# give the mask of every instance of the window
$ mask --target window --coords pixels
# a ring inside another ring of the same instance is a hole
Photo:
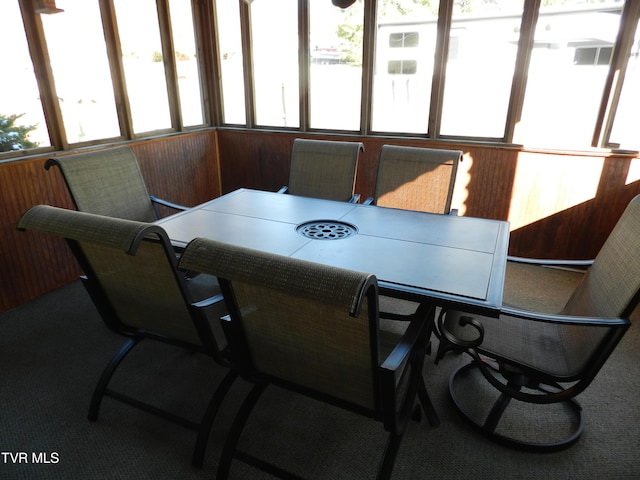
[[[58,0],[57,6],[65,11],[54,15],[41,15],[61,112],[68,142],[72,144],[121,136],[115,104],[114,93],[98,3],[69,0]],[[74,35],[69,35],[69,31],[74,31]]]
[[[514,141],[525,145],[558,148],[583,148],[591,145],[603,90],[608,73],[609,58],[604,62],[598,61],[599,49],[588,48],[582,52],[575,51],[585,46],[578,43],[582,39],[598,38],[611,45],[615,42],[620,22],[620,11],[614,12],[586,8],[577,0],[565,3],[562,10],[541,7],[535,34],[535,45],[532,52],[521,120],[515,131]],[[583,61],[575,62],[576,57]]]
[[[360,126],[360,119],[362,71],[362,56],[363,4],[358,2],[348,9],[343,10],[335,7],[328,1],[310,1],[310,43],[311,55],[309,95],[310,109],[310,127],[335,130],[358,130]]]
[[[388,66],[387,71],[390,75],[405,74],[411,75],[416,74],[417,70],[417,60],[393,60],[388,62]]]
[[[216,26],[219,40],[218,51],[220,60],[222,100],[223,105],[223,123],[230,124],[246,124],[243,67],[243,58],[241,37],[239,5],[237,1],[216,0],[216,8],[218,21]]]
[[[11,66],[11,75],[0,76],[0,120],[13,122],[11,138],[22,135],[20,143],[0,138],[0,150],[51,147],[59,149],[205,125],[210,116],[228,125],[309,130],[319,129],[439,139],[449,137],[502,141],[540,148],[587,149],[596,137],[603,145],[631,150],[640,148],[636,129],[640,95],[638,33],[626,31],[618,40],[622,11],[628,13],[624,25],[636,25],[639,9],[620,0],[485,0],[473,1],[359,0],[347,9],[337,8],[327,1],[301,0],[215,0],[217,25],[194,24],[194,8],[207,19],[214,3],[191,0],[102,0],[98,1],[56,0],[63,12],[53,15],[36,15],[31,0],[0,1],[0,36],[4,44],[3,63]],[[622,60],[613,55],[617,40],[626,48],[636,36],[624,77],[619,70],[609,72]],[[198,58],[198,46],[218,48],[219,73],[209,58]],[[437,35],[439,5],[452,14],[451,23],[441,22],[448,30]],[[371,34],[364,38],[365,18],[377,18]],[[446,59],[436,47],[438,40],[448,47]],[[299,4],[307,14],[309,22],[300,17]],[[303,52],[298,41],[300,34],[309,39],[302,44]],[[220,88],[220,92],[205,91],[203,86]],[[175,50],[167,55],[169,38]],[[123,58],[108,58],[120,50]],[[197,40],[197,33],[213,36]],[[221,78],[203,78],[217,72]],[[538,15],[530,10],[540,3]],[[371,52],[372,62],[362,60]],[[298,65],[301,57],[310,64]]]
[[[254,83],[256,115],[256,124],[264,126],[299,127],[299,79],[298,56],[298,17],[297,0],[270,0],[253,2],[250,7],[252,23]]]
[[[580,47],[575,49],[574,62],[575,65],[609,65],[611,61],[611,57],[613,52],[613,47]]]
[[[378,14],[377,39],[372,101],[372,123],[371,127],[373,131],[423,134],[427,133],[437,29],[437,2],[433,2],[435,10],[427,5],[420,5],[410,0],[401,0],[396,2],[378,2]]]
[[[166,79],[162,54],[162,48],[155,0],[137,0],[133,2],[126,0],[114,0],[123,58],[123,62],[134,132],[141,133],[170,128],[171,124]]]
[[[389,36],[389,48],[408,48],[417,47],[419,43],[419,32],[401,32],[399,33],[391,33]]]
[[[193,20],[193,14],[190,0],[170,0],[170,10],[171,24],[176,61],[181,112],[183,126],[190,126],[200,125],[204,123],[202,94],[198,62],[196,54],[197,50]]]
[[[454,8],[447,61],[440,134],[444,136],[483,137],[502,139],[504,135],[517,52],[524,1],[511,1],[507,11],[501,11],[499,15],[485,7],[470,8],[464,11]]]
[[[1,1],[0,6],[0,36],[4,45],[2,56],[2,62],[5,67],[11,65],[11,75],[6,74],[6,69],[0,76],[0,121],[18,116],[13,122],[14,128],[9,129],[4,124],[0,136],[0,152],[7,152],[25,149],[35,146],[45,147],[50,145],[48,132],[35,75],[22,22],[20,10],[17,1]],[[17,129],[26,126],[35,126],[35,129],[18,135]],[[20,137],[25,138],[34,145],[29,145],[21,141],[17,141]]]
[[[640,112],[640,23],[635,33],[635,39],[628,63],[621,94],[616,113],[610,138],[611,146],[629,150],[640,150],[640,136],[638,132],[638,112]]]

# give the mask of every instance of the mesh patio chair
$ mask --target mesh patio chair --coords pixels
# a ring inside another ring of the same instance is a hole
[[[184,267],[218,276],[230,315],[222,321],[230,346],[232,363],[242,377],[255,385],[241,406],[228,435],[221,457],[217,478],[228,478],[233,457],[285,478],[294,478],[274,464],[237,450],[237,444],[249,415],[267,386],[272,384],[381,421],[390,435],[378,478],[389,478],[399,445],[418,398],[432,425],[439,423],[428,396],[422,376],[422,367],[431,331],[432,307],[424,307],[402,337],[379,331],[377,311],[377,282],[374,276],[252,250],[205,239],[195,239],[186,247],[182,260]]]
[[[360,195],[354,194],[356,170],[360,152],[364,150],[363,144],[359,142],[350,142],[317,140],[295,139],[293,144],[288,185],[281,188],[279,192],[295,195],[341,201],[357,202]]]
[[[582,410],[575,397],[589,386],[630,326],[629,317],[637,306],[640,298],[640,257],[638,246],[640,235],[640,195],[631,201],[595,259],[562,310],[557,314],[539,313],[504,305],[499,318],[488,318],[452,310],[443,310],[437,320],[441,339],[436,362],[450,350],[468,353],[473,360],[451,374],[449,388],[451,399],[464,418],[483,434],[496,441],[514,447],[537,451],[555,451],[570,447],[580,438],[584,425]],[[478,380],[483,378],[494,388],[498,396],[492,408],[478,409]],[[540,431],[536,428],[543,417],[554,418],[554,428]],[[464,389],[473,383],[475,405],[466,405]],[[553,402],[566,407],[551,416]],[[551,431],[564,420],[563,430]],[[509,417],[512,408],[521,413]],[[477,380],[473,375],[479,371],[482,375]],[[526,423],[516,429],[512,424]]]
[[[83,269],[82,281],[107,327],[127,339],[108,364],[96,385],[90,405],[88,419],[96,422],[104,396],[108,396],[198,432],[193,461],[194,465],[201,465],[211,425],[224,397],[237,375],[231,370],[220,383],[200,421],[183,418],[127,395],[109,388],[109,383],[121,363],[132,349],[144,339],[160,341],[193,352],[199,352],[210,357],[222,366],[228,366],[226,341],[219,322],[219,317],[227,312],[215,277],[200,275],[195,279],[187,280],[176,268],[177,261],[166,233],[157,225],[97,215],[43,205],[29,209],[18,222],[19,230],[33,230],[64,237]]]
[[[44,166],[48,170],[53,166],[59,167],[77,210],[90,213],[144,222],[152,222],[161,217],[156,205],[163,205],[176,210],[186,210],[186,207],[149,195],[134,152],[127,146],[48,159]]]
[[[462,157],[462,151],[445,150],[400,146],[384,145],[381,149],[374,197],[365,200],[363,204],[374,204],[378,206],[444,214],[457,214],[456,210],[451,211],[451,204],[458,164]],[[380,295],[380,316],[385,319],[405,321],[409,320],[418,307],[417,303]]]
[[[451,213],[451,205],[458,164],[462,157],[462,151],[434,149],[400,146],[384,145],[381,149],[374,197],[366,199],[364,203],[387,207],[435,213]]]

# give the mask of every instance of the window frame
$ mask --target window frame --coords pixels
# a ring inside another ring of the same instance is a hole
[[[218,77],[215,62],[216,50],[208,39],[215,39],[212,25],[216,13],[210,8],[208,0],[191,0],[200,83],[202,94],[203,124],[186,127],[183,124],[180,103],[177,68],[173,38],[169,0],[155,0],[162,47],[165,83],[168,94],[171,127],[140,133],[134,132],[123,64],[113,0],[98,0],[112,81],[120,135],[83,142],[69,143],[67,137],[49,58],[48,47],[40,14],[36,13],[34,0],[18,0],[30,54],[33,64],[50,141],[49,146],[10,152],[0,152],[0,158],[30,155],[135,139],[207,128],[218,123],[217,111],[211,105],[217,102],[217,97],[212,93],[218,90],[210,79]],[[209,101],[213,96],[214,102]]]
[[[299,127],[263,127],[256,125],[251,28],[251,4],[242,0],[237,0],[240,16],[246,122],[242,125],[224,123],[216,22],[220,21],[216,12],[216,0],[191,0],[203,106],[203,124],[187,127],[183,125],[173,41],[169,0],[156,0],[171,121],[171,128],[141,133],[134,133],[118,34],[117,21],[112,0],[98,0],[101,14],[121,136],[70,144],[65,131],[40,14],[35,13],[34,0],[18,0],[50,139],[50,146],[0,154],[0,159],[140,138],[208,128],[236,128],[254,130],[313,132],[381,137],[390,133],[371,130],[373,84],[378,0],[364,0],[363,50],[360,119],[359,131],[350,131],[310,128],[309,88],[311,48],[310,41],[309,0],[298,0]],[[503,136],[499,138],[469,137],[440,134],[444,91],[454,0],[440,0],[430,106],[426,134],[393,132],[394,136],[418,139],[513,144],[515,126],[521,116],[526,90],[526,80],[534,42],[535,29],[542,0],[525,0],[518,43],[518,48]],[[590,148],[617,148],[610,139],[628,62],[640,16],[640,3],[627,0],[622,8],[619,31],[615,42],[590,145],[577,146],[569,150],[586,150]]]

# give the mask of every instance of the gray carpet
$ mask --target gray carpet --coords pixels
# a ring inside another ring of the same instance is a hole
[[[97,423],[89,422],[86,417],[91,393],[100,373],[122,340],[105,328],[80,284],[76,282],[0,316],[0,479],[214,479],[222,445],[233,415],[249,387],[241,382],[233,386],[213,427],[203,469],[190,466],[195,433],[106,398]],[[580,479],[640,479],[640,410],[637,405],[640,391],[640,340],[637,326],[629,332],[589,389],[578,397],[586,412],[586,431],[577,445],[567,451],[551,454],[533,454],[512,450],[486,441],[463,423],[450,404],[447,391],[448,375],[465,357],[448,357],[436,367],[429,358],[425,366],[425,379],[443,424],[434,429],[425,421],[411,424],[400,447],[393,479],[530,479],[551,478]],[[373,479],[386,437],[379,423],[271,387],[267,391],[250,419],[241,441],[241,447],[310,479]],[[198,418],[225,371],[207,358],[147,341],[132,351],[114,380],[119,388],[133,391],[163,407]],[[269,478],[266,474],[234,461],[231,478]],[[18,452],[25,452],[28,462],[13,463],[13,458],[24,459]],[[506,291],[507,301],[519,291]]]

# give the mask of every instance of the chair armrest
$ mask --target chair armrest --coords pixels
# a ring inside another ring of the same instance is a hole
[[[189,207],[183,206],[151,195],[150,194],[150,198],[153,203],[161,205],[177,210],[184,211],[189,209]]]
[[[369,197],[363,201],[362,204],[365,205],[373,205],[374,203],[374,199],[373,197]]]
[[[192,303],[192,306],[199,309],[204,309],[212,306],[215,305],[224,300],[223,294],[219,294],[202,300],[197,302]]]
[[[586,269],[593,264],[593,259],[581,260],[567,260],[539,259],[522,257],[512,256],[508,256],[507,260],[511,262],[552,267],[562,267],[578,269]]]
[[[424,319],[416,319],[411,322],[398,343],[393,349],[382,363],[380,368],[384,371],[391,373],[395,376],[395,373],[405,364],[418,341],[427,323]]]
[[[417,318],[410,323],[404,334],[380,367],[380,375],[385,428],[390,432],[401,434],[405,429],[412,414],[418,391],[423,389],[425,398],[420,393],[420,403],[427,414],[432,425],[439,425],[439,420],[427,396],[422,375],[422,368],[428,348],[428,336],[431,331],[428,325],[431,320],[430,315],[429,318]]]
[[[288,186],[283,186],[276,192],[281,194],[288,193]]]
[[[477,350],[472,347],[465,352],[471,356],[479,367],[482,374],[497,390],[521,401],[536,403],[552,403],[573,397],[583,391],[588,385],[593,377],[588,374],[566,388],[562,388],[555,392],[549,392],[544,395],[529,393],[519,388],[515,388],[508,383],[504,382],[495,377],[495,367],[490,366],[490,362],[485,362],[481,356],[482,346]],[[502,308],[502,314],[528,321],[539,321],[583,326],[588,327],[614,327],[623,331],[616,336],[618,340],[631,324],[630,320],[624,318],[584,317],[537,313],[509,308]]]
[[[354,194],[349,201],[349,203],[358,203],[360,199],[361,195],[359,194]]]
[[[506,315],[525,320],[576,325],[589,326],[606,326],[610,327],[619,326],[630,325],[630,320],[618,317],[593,317],[573,316],[557,314],[551,314],[535,312],[508,307],[501,308],[501,315]]]

